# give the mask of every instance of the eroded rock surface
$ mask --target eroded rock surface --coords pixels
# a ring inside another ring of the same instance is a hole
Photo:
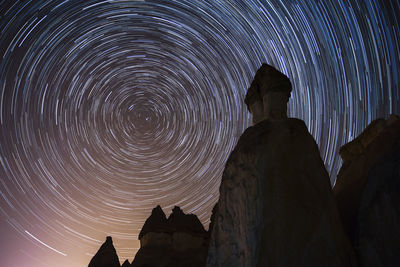
[[[379,119],[371,123],[360,136],[350,143],[344,146],[340,151],[346,151],[345,154],[341,153],[344,161],[338,176],[334,191],[335,195],[345,228],[355,248],[358,259],[361,266],[400,266],[400,261],[398,256],[400,251],[400,200],[400,120],[398,116],[391,115],[388,120]]]
[[[211,236],[207,266],[355,266],[354,254],[349,242],[344,233],[332,194],[329,177],[326,171],[317,146],[313,138],[308,132],[304,122],[296,119],[288,119],[280,121],[263,121],[247,129],[240,139],[235,149],[230,156],[225,168],[220,189],[220,198]]]
[[[353,141],[347,144],[341,148],[340,153],[343,159],[343,164],[338,174],[335,186],[333,190],[335,197],[343,222],[345,229],[351,240],[354,240],[354,237],[358,212],[362,195],[367,182],[367,178],[372,168],[380,158],[391,151],[400,137],[400,121],[397,116],[393,115],[387,120],[379,119],[373,122],[366,128],[362,134]]]
[[[330,180],[319,153],[318,147],[303,121],[286,118],[286,102],[282,97],[288,97],[291,87],[288,78],[274,69],[263,65],[257,73],[250,89],[258,94],[248,94],[247,103],[252,114],[259,117],[254,121],[255,126],[248,128],[241,136],[225,167],[220,188],[220,198],[213,215],[211,227],[212,229],[207,261],[208,267],[233,266],[253,267],[274,266],[356,266],[354,252],[343,230],[330,185]],[[259,115],[253,105],[257,102],[262,103],[263,108],[273,113]],[[269,94],[270,98],[267,102],[264,96]],[[271,80],[273,84],[263,84]],[[267,119],[259,121],[260,117]],[[275,103],[272,107],[267,105]]]

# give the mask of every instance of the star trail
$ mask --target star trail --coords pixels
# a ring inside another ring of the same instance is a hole
[[[337,150],[356,136],[373,120],[394,113],[399,114],[400,104],[399,76],[400,52],[400,3],[396,1],[361,0],[309,1],[188,1],[184,0],[156,1],[111,0],[107,1],[6,1],[0,1],[0,206],[2,239],[0,257],[0,266],[67,267],[86,266],[107,235],[111,235],[121,261],[132,260],[139,247],[137,236],[152,208],[160,204],[168,215],[174,205],[180,205],[185,212],[196,213],[207,229],[212,208],[218,199],[218,189],[225,162],[242,132],[251,125],[251,118],[244,103],[244,97],[255,72],[263,62],[269,63],[290,77],[294,88],[289,103],[289,115],[304,120],[317,142],[333,185],[341,163]]]

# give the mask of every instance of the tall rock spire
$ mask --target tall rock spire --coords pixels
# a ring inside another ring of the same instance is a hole
[[[102,245],[90,262],[88,266],[89,267],[120,267],[120,265],[118,257],[115,248],[114,249],[112,238],[109,236],[107,236],[106,240]]]
[[[287,77],[268,65],[263,65],[258,71],[246,98],[246,102],[255,119],[255,125],[249,128],[243,133],[225,166],[220,187],[220,198],[213,216],[207,262],[207,267],[223,267],[238,266],[257,267],[272,266],[276,267],[285,266],[319,266],[344,267],[356,265],[354,253],[349,241],[343,230],[332,192],[329,178],[316,143],[303,121],[286,117],[286,107],[291,87],[290,82]],[[262,104],[262,108],[256,106]]]

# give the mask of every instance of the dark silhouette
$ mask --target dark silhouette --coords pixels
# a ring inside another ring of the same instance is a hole
[[[257,72],[246,97],[246,101],[253,116],[255,125],[245,130],[228,160],[222,178],[219,201],[212,228],[207,263],[209,267],[230,266],[343,266],[356,266],[354,252],[343,230],[330,185],[330,180],[319,152],[318,147],[303,121],[287,117],[286,112],[291,86],[289,79],[273,67],[264,64]]]
[[[359,137],[341,148],[340,153],[344,161],[336,182],[334,189],[335,196],[345,229],[356,251],[360,266],[399,266],[400,262],[398,255],[400,250],[400,169],[400,120],[398,116],[391,115],[388,120],[379,119],[372,122]]]
[[[344,161],[332,193],[329,178],[316,143],[302,120],[287,117],[286,110],[292,86],[288,77],[269,65],[263,64],[256,74],[246,96],[245,102],[253,116],[254,126],[248,128],[242,135],[227,161],[222,178],[219,201],[213,209],[209,231],[205,230],[197,216],[185,213],[176,205],[168,219],[160,206],[155,207],[143,226],[139,236],[141,246],[132,264],[127,259],[121,267],[207,267],[319,266],[345,267],[360,266],[399,266],[398,253],[400,249],[400,206],[400,118],[394,114],[387,120],[379,119],[371,123],[359,137],[341,148],[340,153]],[[106,241],[90,262],[89,267],[120,267],[111,237],[107,237]]]
[[[160,206],[153,209],[151,216],[146,221],[139,235],[141,247],[135,257],[132,266],[137,267],[151,266],[158,267],[177,266],[175,267],[186,266],[201,267],[205,266],[205,262],[209,235],[195,214],[186,214],[176,205],[167,220],[166,217]]]
[[[107,236],[106,240],[95,255],[91,260],[88,266],[89,267],[120,267],[120,265],[118,257],[115,249],[113,245],[112,237],[108,236]]]

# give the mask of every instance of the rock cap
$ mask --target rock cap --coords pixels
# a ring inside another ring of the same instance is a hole
[[[286,92],[290,98],[290,93],[292,90],[292,85],[288,77],[284,74],[272,66],[264,63],[257,71],[253,80],[248,90],[245,98],[245,102],[248,107],[252,104],[257,101],[262,101],[263,96],[269,92]]]

